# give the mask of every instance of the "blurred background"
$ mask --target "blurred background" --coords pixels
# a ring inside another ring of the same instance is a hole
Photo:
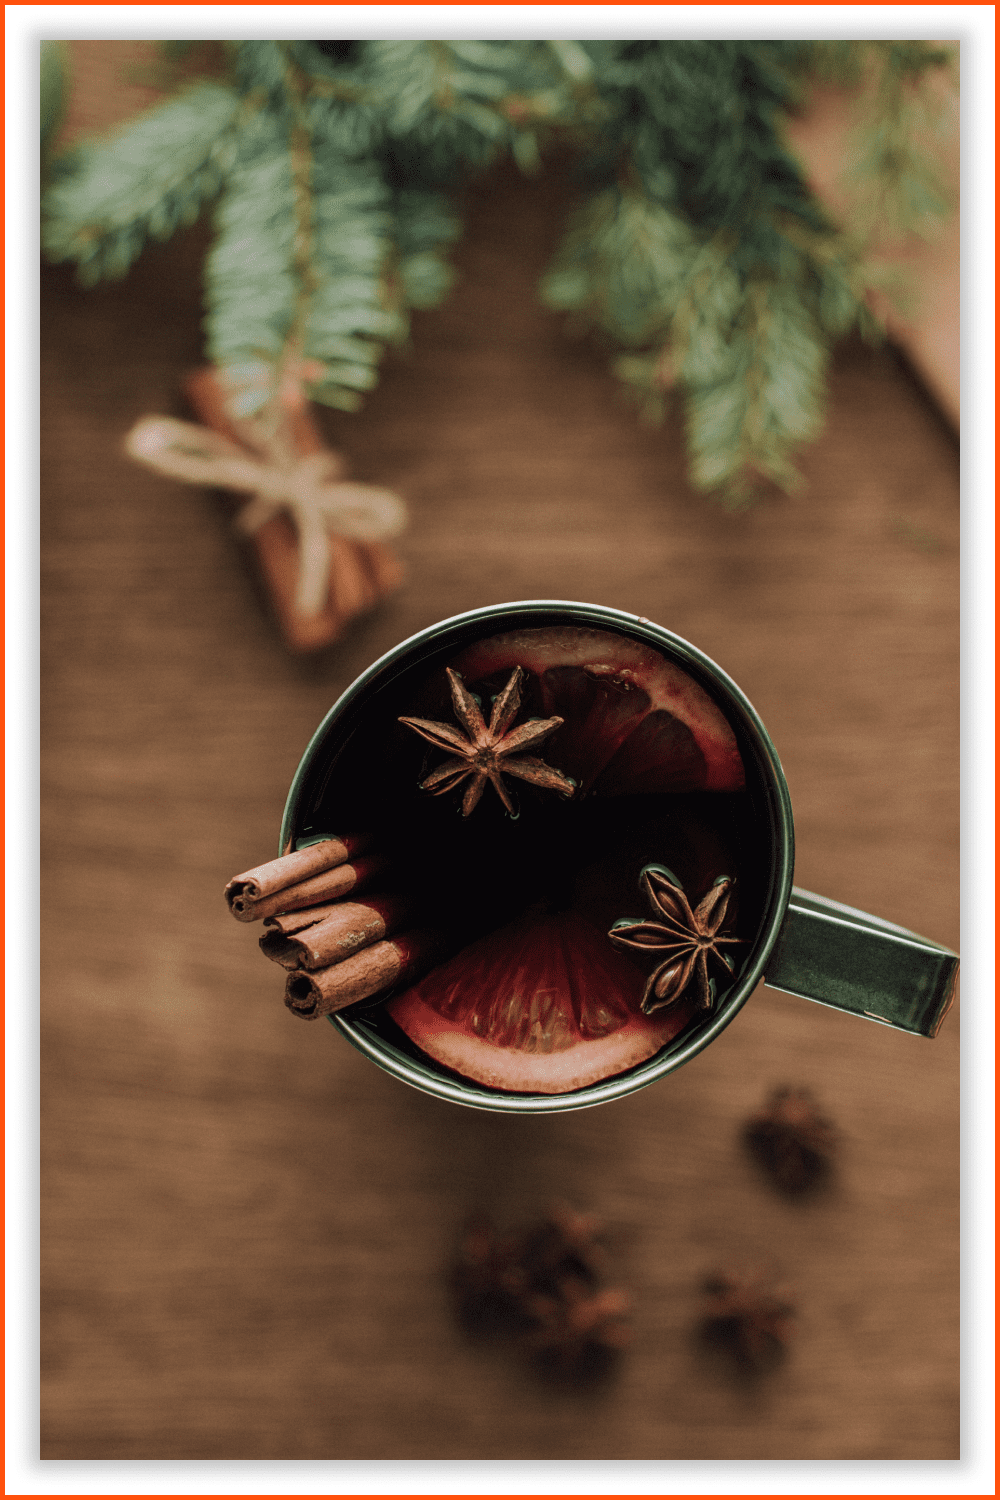
[[[689,487],[681,420],[645,426],[621,394],[602,351],[573,338],[535,296],[572,200],[565,178],[497,166],[467,190],[456,287],[441,310],[415,313],[410,347],[390,355],[361,413],[319,412],[323,433],[358,479],[395,488],[409,505],[404,586],[317,654],[290,655],[221,497],[138,469],[121,453],[124,434],[145,413],[178,412],[182,377],[202,361],[200,274],[210,235],[202,222],[147,250],[122,282],[83,290],[67,265],[42,268],[42,1114],[42,1458],[71,1459],[931,1459],[958,1458],[958,1005],[932,1043],[761,988],[715,1045],[671,1079],[604,1109],[516,1120],[447,1106],[389,1079],[325,1024],[301,1025],[282,1005],[282,977],[222,903],[225,881],[274,854],[285,793],[310,735],[333,701],[374,659],[412,633],[460,610],[532,596],[585,600],[646,615],[699,645],[741,685],[769,728],[788,776],[797,823],[796,883],[958,947],[958,455],[955,431],[899,349],[846,342],[836,352],[824,430],[800,457],[806,488],[728,513]],[[526,1223],[559,1198],[604,1220],[616,1279],[632,1298],[632,1341],[615,1379],[587,1390],[542,1383],[522,1363],[467,1341],[448,1301],[447,1272],[465,1216],[485,1206],[503,1223]],[[695,1338],[704,1275],[744,1258],[776,1263],[798,1309],[787,1361],[765,1381],[747,1385],[703,1358]],[[802,1203],[779,1197],[741,1146],[741,1125],[779,1084],[809,1087],[842,1136],[830,1187]],[[125,118],[157,97],[130,70],[143,44],[78,42],[66,139]]]

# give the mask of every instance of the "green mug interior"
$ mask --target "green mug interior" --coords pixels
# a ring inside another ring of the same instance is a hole
[[[677,1069],[708,1045],[732,1020],[760,980],[784,918],[792,884],[794,847],[790,798],[778,758],[760,718],[736,684],[702,652],[668,630],[638,616],[600,606],[565,601],[523,601],[476,610],[438,623],[397,646],[363,673],[331,708],[305,750],[288,795],[280,835],[280,852],[319,834],[345,832],[365,825],[357,806],[376,806],[380,789],[370,778],[370,745],[409,711],[414,691],[471,643],[513,630],[576,626],[616,633],[649,646],[687,673],[709,694],[732,727],[744,763],[746,790],[740,809],[750,856],[745,873],[744,932],[746,950],[734,982],[702,1020],[697,1018],[653,1057],[623,1073],[569,1093],[530,1094],[501,1091],[460,1077],[419,1050],[382,1008],[397,990],[329,1018],[344,1037],[393,1077],[442,1099],[480,1109],[525,1114],[580,1109],[623,1097]]]

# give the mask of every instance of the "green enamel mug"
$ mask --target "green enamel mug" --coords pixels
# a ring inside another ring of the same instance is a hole
[[[738,799],[744,860],[740,952],[728,989],[713,993],[713,1002],[652,1056],[614,1076],[562,1093],[513,1092],[478,1083],[435,1061],[411,1042],[384,1009],[398,991],[388,991],[329,1017],[339,1032],[369,1059],[396,1078],[441,1099],[481,1109],[524,1114],[580,1109],[617,1099],[649,1085],[690,1061],[728,1027],[762,979],[772,988],[923,1037],[935,1037],[955,994],[959,958],[950,950],[880,918],[797,888],[793,883],[794,833],[790,796],[778,756],[762,722],[741,689],[704,653],[667,629],[644,618],[602,606],[564,601],[522,601],[470,611],[438,623],[398,645],[366,670],[330,709],[305,750],[288,794],[280,836],[279,853],[364,826],[383,805],[384,788],[373,771],[373,747],[391,733],[429,680],[445,680],[445,669],[485,641],[537,632],[599,632],[601,639],[617,637],[626,653],[649,648],[695,684],[694,693],[707,695],[733,733],[745,780]],[[475,854],[463,853],[469,868],[456,871],[458,882],[473,887],[484,874]],[[458,825],[455,807],[433,797],[434,813]],[[403,850],[412,882],[421,880],[419,856]],[[617,805],[609,796],[602,809],[613,821]],[[487,816],[502,815],[498,802]]]

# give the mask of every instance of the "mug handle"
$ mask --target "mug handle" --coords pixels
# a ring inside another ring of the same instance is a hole
[[[882,919],[793,886],[784,922],[765,968],[765,981],[770,987],[918,1035],[935,1037],[954,999],[959,960],[951,950]]]

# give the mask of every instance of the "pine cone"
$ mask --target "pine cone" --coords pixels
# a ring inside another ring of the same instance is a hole
[[[803,1088],[782,1087],[774,1090],[763,1111],[749,1119],[744,1128],[744,1142],[777,1187],[788,1196],[799,1196],[820,1186],[829,1177],[838,1134],[832,1123],[820,1115],[810,1092]]]

